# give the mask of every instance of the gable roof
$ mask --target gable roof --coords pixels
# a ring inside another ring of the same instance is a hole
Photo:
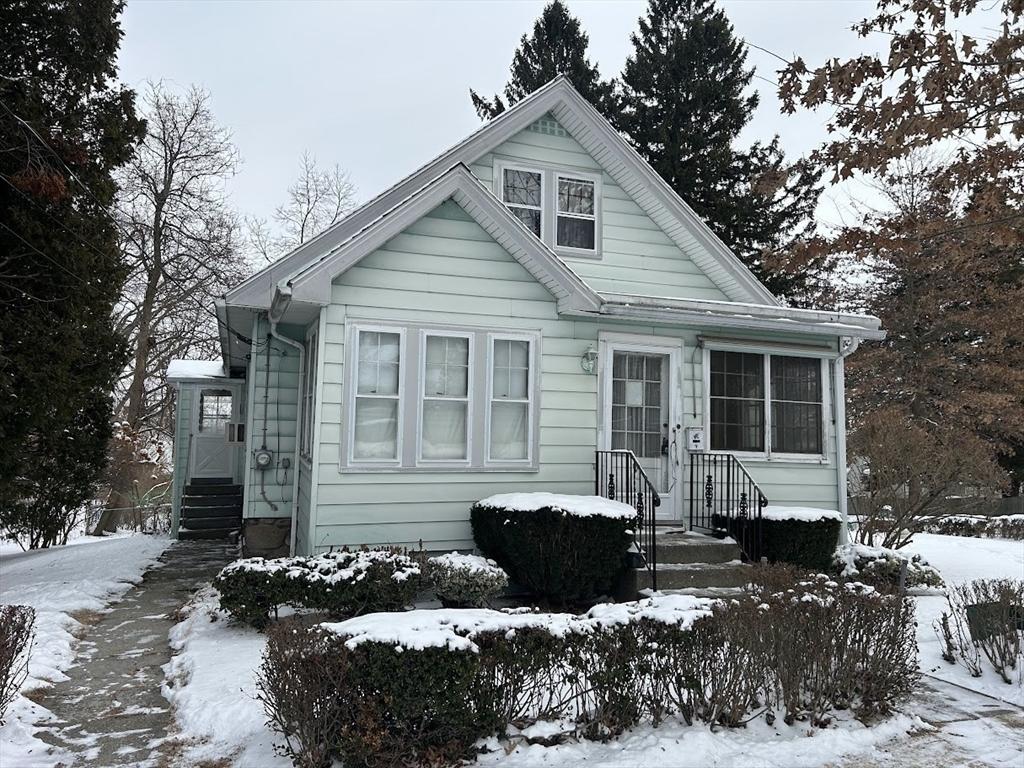
[[[681,249],[716,283],[731,300],[778,306],[780,301],[767,290],[696,214],[580,94],[562,74],[486,124],[459,143],[346,216],[342,220],[229,291],[224,298],[229,305],[269,308],[277,285],[297,275],[397,207],[454,166],[467,166],[550,112]]]
[[[491,194],[465,166],[460,164],[452,167],[351,237],[285,280],[280,290],[292,300],[323,305],[330,303],[332,281],[389,240],[448,199],[452,199],[557,299],[559,311],[596,311],[602,306],[599,296],[547,246],[532,234],[525,225]]]

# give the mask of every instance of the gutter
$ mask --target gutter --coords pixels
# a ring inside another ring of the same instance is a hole
[[[268,314],[268,319],[270,326],[270,336],[298,350],[299,371],[297,397],[297,405],[301,405],[301,393],[303,389],[304,358],[305,350],[302,344],[280,334],[277,329],[278,324],[290,305],[292,294],[290,286],[277,285]],[[296,411],[296,425],[294,455],[292,461],[293,471],[289,552],[290,556],[294,556],[298,521],[298,487],[300,464],[300,432],[301,406]]]

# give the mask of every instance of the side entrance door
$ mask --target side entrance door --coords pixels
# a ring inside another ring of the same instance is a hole
[[[682,455],[681,406],[681,389],[679,375],[682,343],[658,337],[639,337],[610,334],[599,341],[601,399],[603,403],[599,445],[606,450],[629,450],[634,454],[661,497],[661,504],[656,511],[658,519],[681,520],[682,476],[680,461]]]
[[[234,478],[238,445],[228,442],[228,424],[238,420],[239,403],[236,388],[220,386],[197,386],[193,397],[191,441],[190,478]]]

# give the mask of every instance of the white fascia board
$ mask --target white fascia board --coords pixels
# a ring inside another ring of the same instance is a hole
[[[774,317],[758,316],[749,313],[663,307],[605,303],[597,316],[636,320],[648,323],[679,325],[700,328],[726,328],[750,331],[774,331],[832,337],[843,336],[874,340],[882,340],[886,335],[884,331],[841,322],[821,322],[792,318],[779,314]],[[579,313],[594,317],[592,313]]]
[[[389,240],[448,199],[453,199],[483,228],[557,298],[559,310],[597,310],[601,304],[599,297],[559,257],[540,241],[462,165],[457,165],[421,189],[324,258],[295,275],[275,293],[275,299],[289,288],[292,300],[325,306],[330,303],[332,281]]]
[[[338,248],[450,168],[459,164],[470,165],[549,112],[568,124],[566,128],[623,188],[642,186],[639,194],[633,193],[643,210],[662,226],[667,218],[678,223],[702,245],[710,256],[687,250],[698,265],[731,296],[774,306],[781,304],[755,277],[673,190],[575,89],[565,76],[559,76],[484,125],[472,134],[373,199],[347,215],[339,222],[228,292],[226,297],[229,304],[269,309],[276,284],[288,281],[324,255]],[[665,233],[683,249],[687,245],[670,226]],[[609,155],[621,166],[612,173],[603,157]]]
[[[654,309],[681,310],[738,316],[752,316],[758,318],[779,319],[847,328],[857,328],[863,331],[880,332],[884,336],[879,319],[873,316],[816,309],[805,309],[738,302],[728,302],[699,299],[685,299],[634,294],[621,294],[601,292],[600,297],[605,305],[613,305]]]

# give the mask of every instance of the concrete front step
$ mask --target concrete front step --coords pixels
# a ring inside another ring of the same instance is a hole
[[[698,534],[684,533],[657,534],[656,541],[657,564],[669,564],[724,563],[740,559],[741,553],[740,548],[731,540],[721,540]]]
[[[218,539],[227,539],[229,535],[239,530],[240,526],[240,520],[239,524],[226,528],[193,529],[183,527],[179,528],[178,537],[179,540]]]
[[[183,522],[190,519],[197,518],[241,518],[242,511],[240,506],[234,506],[208,507],[183,507],[181,511],[181,518]]]
[[[742,587],[751,580],[751,567],[738,560],[714,563],[659,563],[657,567],[657,589],[662,590],[670,589]],[[637,569],[636,574],[636,591],[653,588],[651,573],[645,569]]]
[[[180,523],[180,529],[196,530],[219,529],[237,529],[241,527],[241,516],[237,515],[232,517],[195,517],[183,518]]]

